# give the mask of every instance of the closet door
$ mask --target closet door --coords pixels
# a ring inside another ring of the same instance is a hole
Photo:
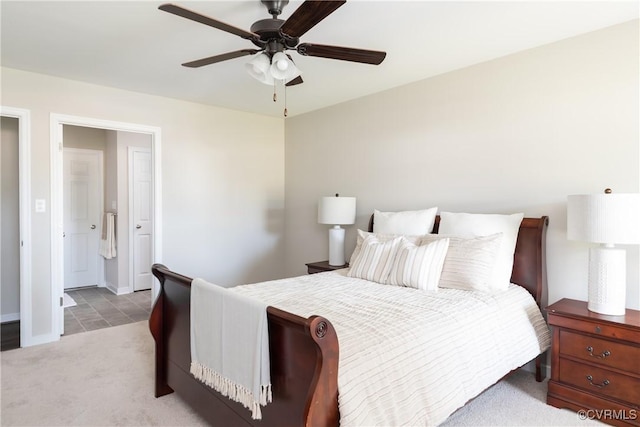
[[[150,149],[138,147],[129,147],[130,185],[130,203],[132,219],[131,223],[133,227],[131,232],[132,240],[131,272],[134,291],[151,289],[153,277],[151,271],[151,266],[153,262],[153,183],[152,178],[153,174],[151,153]]]

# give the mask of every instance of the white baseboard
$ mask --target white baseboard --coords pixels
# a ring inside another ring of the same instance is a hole
[[[20,320],[20,313],[10,313],[8,314],[4,314],[0,316],[0,323],[11,322]]]
[[[113,293],[117,295],[117,288],[115,286],[108,282],[106,282],[105,285],[106,288]]]
[[[117,287],[112,284],[108,282],[104,286],[110,291],[116,295],[122,295],[131,293],[132,291],[130,287]]]

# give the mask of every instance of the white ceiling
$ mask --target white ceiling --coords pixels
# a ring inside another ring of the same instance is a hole
[[[289,117],[523,50],[638,18],[640,4],[636,1],[466,1],[372,1],[350,0],[303,36],[300,41],[387,51],[387,57],[381,65],[376,66],[291,54],[302,72],[305,83],[287,90]],[[259,83],[246,73],[244,65],[251,57],[243,57],[195,69],[181,67],[181,63],[230,51],[254,47],[250,42],[231,34],[158,10],[158,1],[0,1],[1,20],[1,66],[52,75],[92,83],[272,116],[282,116],[284,94],[280,93],[278,104],[272,101],[272,87]],[[260,1],[175,1],[176,4],[247,30],[254,21],[270,17]],[[279,18],[286,19],[302,1],[291,1]]]

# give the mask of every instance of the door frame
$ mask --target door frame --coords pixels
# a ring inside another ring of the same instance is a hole
[[[104,159],[104,155],[102,150],[79,148],[63,147],[63,152],[83,154],[93,154],[97,155],[99,164],[98,179],[98,184],[99,188],[98,211],[99,216],[97,220],[98,227],[102,230],[102,214],[104,211],[104,184],[105,180]],[[100,288],[105,286],[104,273],[104,258],[99,255],[99,243],[97,252],[96,250],[97,262],[96,272],[97,278],[97,284]],[[64,208],[63,210],[63,227],[64,225]],[[63,183],[63,197],[64,195],[64,181]],[[64,271],[64,263],[63,265],[63,273]],[[63,291],[64,289],[64,281],[63,283]],[[63,246],[64,244],[64,238],[63,240]]]
[[[32,328],[32,283],[31,279],[32,257],[31,224],[31,182],[30,178],[31,168],[31,123],[30,110],[5,106],[0,106],[0,116],[9,117],[18,119],[18,145],[19,167],[19,230],[21,246],[19,255],[20,271],[20,346],[25,347],[38,344],[47,340],[34,339]]]
[[[147,134],[151,135],[151,144],[154,206],[153,211],[155,220],[153,226],[154,239],[152,260],[155,264],[162,261],[162,228],[161,155],[161,128],[153,126],[54,113],[50,114],[51,197],[51,239],[52,297],[53,329],[59,339],[64,319],[64,313],[60,301],[64,294],[63,265],[63,250],[62,225],[63,217],[62,204],[63,200],[62,175],[62,167],[63,125],[82,126],[117,131],[122,131]],[[159,284],[154,280],[152,287],[152,301],[157,296],[159,289]]]

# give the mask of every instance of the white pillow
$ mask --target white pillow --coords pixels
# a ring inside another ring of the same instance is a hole
[[[355,259],[358,255],[361,249],[362,243],[368,236],[375,235],[379,241],[384,242],[394,239],[401,236],[394,234],[385,234],[368,232],[358,229],[357,234],[356,245],[354,250],[351,255],[349,263],[351,264]],[[417,245],[420,244],[421,240],[423,236],[404,236],[407,240]]]
[[[397,249],[402,237],[397,237],[394,239],[383,242],[379,241],[375,234],[366,238],[363,242],[359,254],[353,261],[347,274],[348,276],[372,281],[380,283],[385,283],[397,252]]]
[[[437,291],[449,242],[448,238],[439,239],[433,242],[419,246],[412,243],[403,237],[397,249],[397,254],[387,280],[386,284],[405,286],[428,291]]]
[[[437,241],[441,239],[448,239],[449,243],[439,283],[439,287],[467,290],[491,291],[491,277],[496,260],[502,237],[502,233],[497,233],[489,236],[472,237],[468,238],[457,236],[434,234],[424,236],[422,241],[426,243]]]
[[[406,235],[418,235],[427,234],[432,232],[438,207],[428,209],[413,211],[391,212],[382,212],[374,209],[374,217],[373,232],[376,233]]]
[[[520,225],[524,215],[520,213],[510,215],[490,214],[476,214],[441,212],[440,219],[439,233],[463,236],[485,236],[497,233],[503,233],[496,262],[493,269],[491,282],[489,286],[492,290],[507,290],[512,273],[515,248]]]

